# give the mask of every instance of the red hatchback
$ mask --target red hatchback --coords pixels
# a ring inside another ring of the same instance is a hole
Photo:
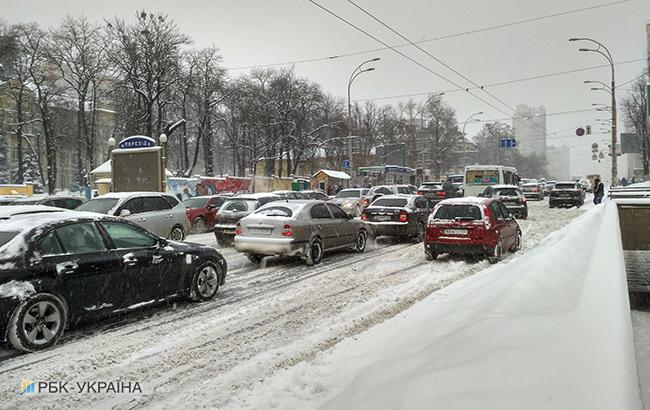
[[[439,254],[445,253],[469,255],[485,255],[490,263],[497,263],[501,258],[505,250],[515,252],[521,248],[522,234],[518,223],[501,201],[491,198],[465,197],[443,200],[435,207],[429,218],[424,243],[425,254],[428,260],[435,260]]]
[[[228,197],[217,195],[215,196],[198,196],[184,200],[183,203],[186,207],[187,215],[191,225],[191,229],[192,233],[202,233],[210,230],[214,227],[218,210]]]

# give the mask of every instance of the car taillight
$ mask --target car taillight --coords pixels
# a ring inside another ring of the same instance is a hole
[[[368,221],[368,216],[366,212],[365,211],[361,214],[360,219],[363,221]]]
[[[437,195],[440,196],[446,196],[446,192],[444,191],[437,191]]]
[[[235,235],[240,235],[242,231],[241,232],[241,227],[240,223],[238,223],[236,224]]]
[[[423,195],[425,194],[421,191],[416,191],[416,195]]]
[[[520,199],[522,203],[526,203],[527,200],[525,196],[521,196]]]
[[[537,188],[533,188],[533,192],[537,192],[540,190]]]
[[[399,218],[399,222],[407,222],[408,220],[408,216],[406,212],[407,211],[400,211]]]
[[[362,204],[365,208],[366,207],[369,205],[369,198],[365,198],[362,200]]]
[[[283,230],[281,234],[281,235],[287,237],[293,237],[294,233],[291,226],[292,225],[286,224],[283,226]]]

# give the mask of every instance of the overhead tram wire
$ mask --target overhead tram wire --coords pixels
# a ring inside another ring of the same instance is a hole
[[[569,10],[520,20],[482,28],[455,33],[418,41],[415,43],[421,44],[485,32],[534,22],[593,10],[613,6],[632,1],[633,0],[621,0],[577,9]],[[228,70],[242,70],[256,68],[264,68],[268,67],[292,65],[324,61],[355,56],[389,50],[389,47],[381,47],[379,48],[369,49],[323,57],[312,58],[308,59],[300,59],[284,62],[232,67],[225,68]],[[392,46],[396,48],[410,47],[409,43]]]
[[[509,115],[504,110],[479,96],[473,93],[468,89],[451,80],[407,55],[391,46],[387,43],[359,27],[313,0],[306,0],[309,2],[353,28],[376,41],[420,67],[433,74],[437,77],[451,84],[460,89],[465,91],[470,95],[496,110],[506,115]]]
[[[426,50],[408,38],[362,7],[360,6],[352,0],[347,0],[347,1],[369,17],[383,26],[399,37],[406,41],[411,45],[419,50],[435,61],[476,87],[483,91],[488,95],[509,109],[514,112],[516,109],[504,101],[460,72]]]

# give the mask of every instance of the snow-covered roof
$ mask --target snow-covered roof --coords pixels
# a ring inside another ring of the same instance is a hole
[[[108,160],[90,172],[91,175],[100,174],[107,174],[112,172],[112,165],[111,160]],[[137,149],[123,149],[120,151],[141,151],[145,148],[139,148]],[[173,177],[174,175],[170,170],[166,169],[166,177]],[[113,150],[117,152],[117,149]]]
[[[112,183],[112,179],[110,178],[102,178],[95,180],[95,183],[98,184],[108,184]]]
[[[641,182],[628,185],[624,188],[650,188],[650,181],[643,181],[645,182]]]
[[[93,199],[100,198],[118,198],[118,199],[131,197],[132,196],[149,196],[163,194],[162,192],[146,191],[135,191],[133,192],[110,192],[96,197]]]
[[[263,192],[259,193],[255,193],[239,194],[232,197],[232,199],[255,199],[269,197],[279,197],[279,196],[270,192]]]
[[[491,187],[495,189],[508,189],[512,188],[519,189],[519,187],[515,185],[512,185],[503,184],[499,185],[492,185]]]
[[[443,200],[438,204],[459,205],[482,205],[486,203],[486,202],[490,200],[489,198],[485,198],[469,196],[467,197],[451,198]]]
[[[44,213],[48,213],[55,212],[53,213],[68,211],[64,209],[42,205],[14,205],[12,206],[0,207],[0,219],[12,217],[17,215],[28,214]]]
[[[347,173],[340,171],[329,170],[325,169],[322,169],[312,176],[313,177],[317,175],[317,174],[321,172],[326,174],[327,176],[331,178],[347,180],[351,178],[350,177]]]

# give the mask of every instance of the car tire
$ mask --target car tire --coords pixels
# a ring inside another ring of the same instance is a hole
[[[425,257],[427,261],[433,261],[437,259],[437,253],[433,252],[430,250],[425,248]]]
[[[515,242],[510,250],[510,251],[514,253],[522,249],[522,232],[519,230],[518,229],[516,237]]]
[[[182,227],[178,225],[177,225],[172,228],[168,237],[168,239],[176,241],[182,241],[185,237],[185,233]]]
[[[257,264],[261,263],[263,256],[258,254],[248,254],[246,255],[250,262]]]
[[[367,241],[367,233],[364,231],[360,231],[357,235],[353,249],[354,253],[360,253],[364,252],[366,247]]]
[[[490,254],[487,255],[487,258],[490,264],[495,264],[499,262],[502,258],[503,252],[503,248],[501,240],[499,240],[499,241]]]
[[[306,264],[310,266],[316,265],[321,262],[323,254],[323,248],[321,240],[318,238],[314,238],[309,242],[306,252]]]
[[[200,217],[197,217],[192,223],[191,231],[196,234],[205,233],[207,230],[207,224],[204,218]]]
[[[190,299],[196,302],[211,300],[217,294],[221,280],[221,270],[217,263],[210,262],[205,262],[196,269],[192,278],[191,291]]]
[[[423,242],[426,234],[426,229],[425,224],[421,222],[417,224],[416,231],[416,238],[417,242]]]
[[[549,206],[550,208],[554,208],[555,206],[555,204],[551,202],[550,201]]]
[[[26,352],[33,352],[47,349],[55,345],[63,334],[67,321],[65,305],[61,299],[49,293],[41,293],[33,296],[21,302],[15,310],[9,320],[7,334],[9,342],[15,349]],[[38,339],[40,334],[42,338]]]
[[[215,234],[216,239],[218,244],[222,247],[226,247],[232,244],[233,240],[228,236],[225,235]]]

